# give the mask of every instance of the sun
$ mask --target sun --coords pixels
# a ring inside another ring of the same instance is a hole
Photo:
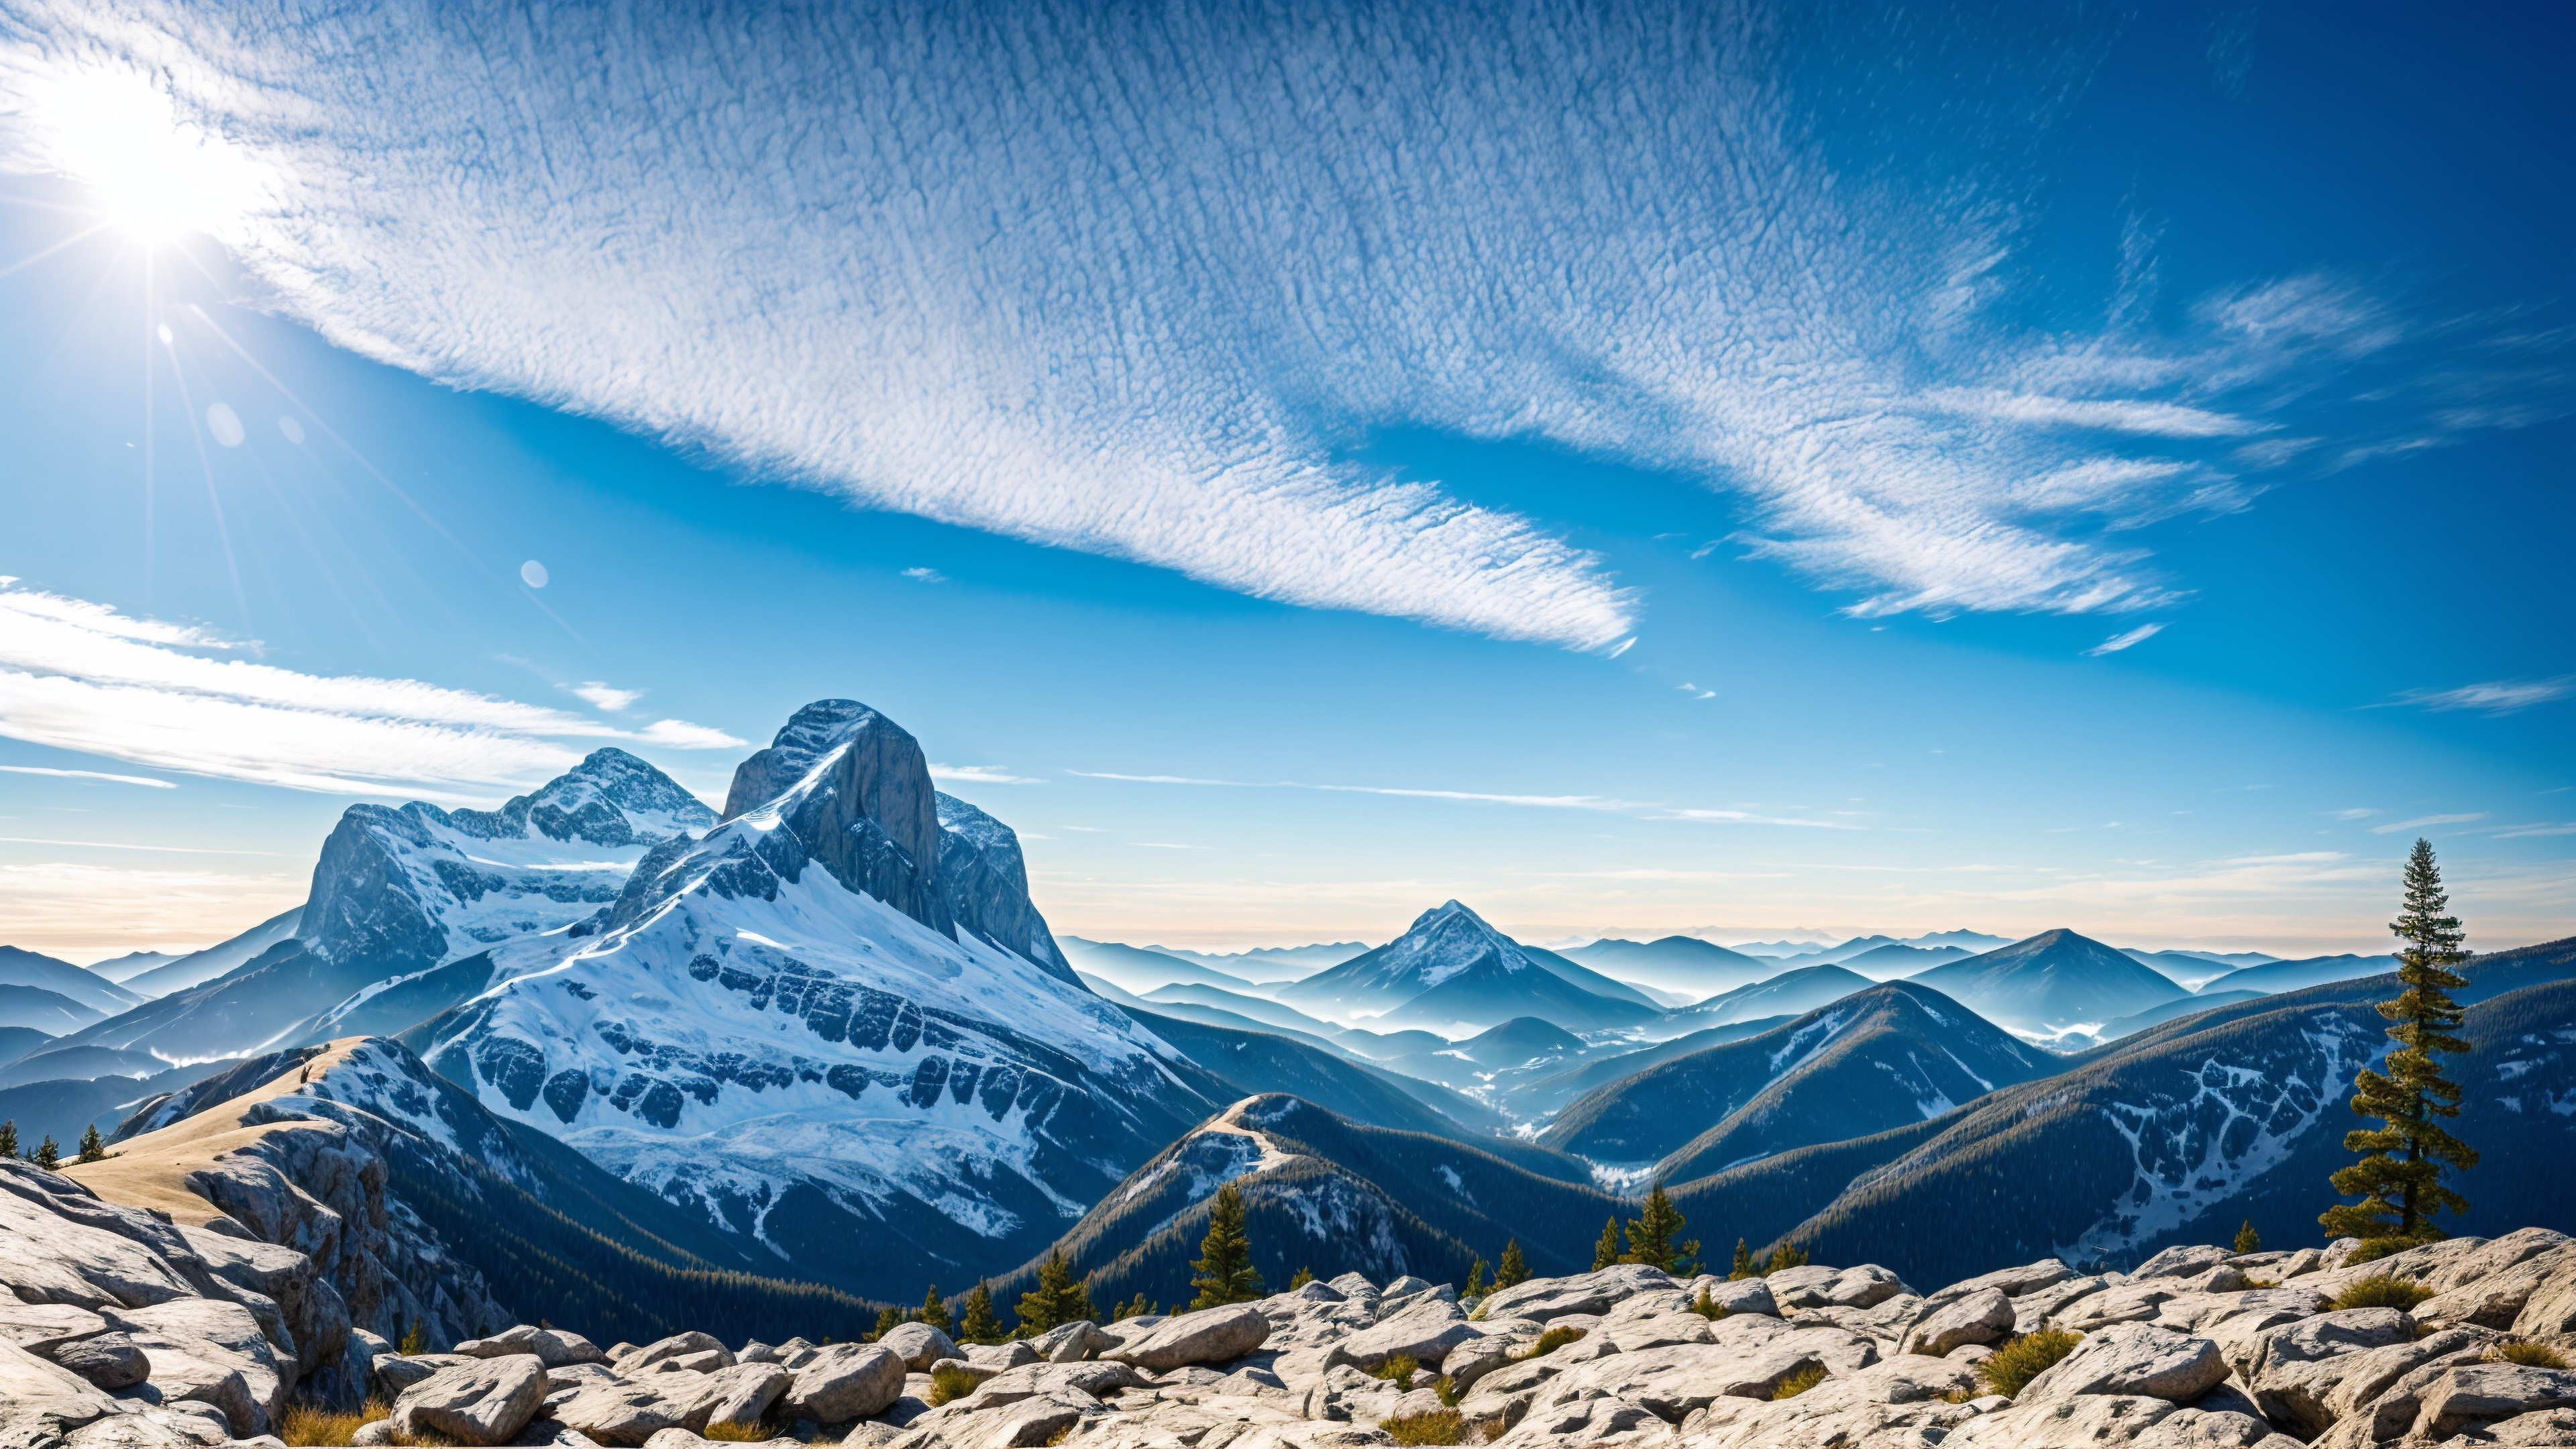
[[[168,95],[144,75],[122,70],[85,69],[58,73],[29,85],[25,116],[37,147],[51,168],[90,188],[101,216],[131,236],[147,243],[168,243],[196,233],[232,239],[266,191],[264,170],[230,142],[183,117]]]

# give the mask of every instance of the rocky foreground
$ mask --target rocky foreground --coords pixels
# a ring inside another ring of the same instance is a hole
[[[932,1327],[905,1324],[874,1344],[725,1345],[700,1332],[603,1350],[575,1332],[527,1326],[406,1357],[335,1309],[328,1280],[294,1249],[174,1226],[160,1214],[105,1202],[67,1176],[0,1164],[0,1448],[221,1445],[275,1433],[297,1393],[345,1403],[359,1385],[392,1408],[351,1442],[703,1448],[709,1437],[931,1449],[1048,1444],[1209,1449],[1394,1443],[1968,1449],[2026,1446],[2558,1445],[2576,1446],[2576,1373],[2546,1363],[2576,1354],[2576,1241],[2546,1229],[2440,1243],[2358,1266],[2342,1262],[2353,1246],[2237,1255],[2213,1246],[2168,1249],[2129,1274],[2082,1275],[2052,1258],[1919,1294],[1881,1267],[1799,1266],[1756,1279],[1678,1278],[1642,1264],[1514,1285],[1463,1308],[1453,1288],[1407,1277],[1379,1286],[1354,1274],[1228,1308],[1058,1328],[1031,1341],[962,1347]],[[2069,1352],[2008,1395],[1994,1391],[1996,1349],[2050,1330],[2074,1336]],[[2416,1285],[2412,1308],[2332,1306],[2368,1279]]]

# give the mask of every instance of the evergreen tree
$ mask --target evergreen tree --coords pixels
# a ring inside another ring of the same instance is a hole
[[[1530,1273],[1517,1239],[1509,1239],[1499,1259],[1493,1286],[1497,1291],[1515,1286],[1529,1279]]]
[[[869,1341],[881,1340],[886,1334],[906,1320],[901,1310],[888,1305],[880,1311],[873,1330],[868,1336]]]
[[[1763,1275],[1808,1264],[1810,1255],[1801,1247],[1794,1244],[1785,1244],[1767,1257],[1762,1268]]]
[[[58,1170],[60,1165],[59,1147],[54,1138],[49,1134],[44,1136],[40,1145],[32,1160],[37,1166],[49,1170]]]
[[[2385,1033],[2399,1045],[2385,1059],[2385,1073],[2365,1067],[2358,1072],[2351,1106],[2357,1115],[2383,1121],[2381,1129],[2354,1129],[2345,1138],[2346,1150],[2361,1154],[2360,1160],[2335,1172],[2331,1180],[2336,1193],[2361,1197],[2358,1203],[2338,1203],[2319,1216],[2328,1235],[2427,1241],[2443,1236],[2430,1220],[2436,1212],[2466,1213],[2466,1199],[2440,1181],[2444,1166],[2465,1170],[2477,1165],[2479,1155],[2435,1120],[2458,1116],[2461,1088],[2440,1075],[2436,1052],[2466,1053],[2471,1045],[2454,1034],[2463,1022],[2463,1011],[2447,993],[2468,983],[2448,968],[2469,959],[2458,920],[2445,914],[2448,903],[2430,842],[2418,838],[2405,868],[2403,910],[2390,929],[2405,942],[2398,953],[2401,993],[2376,1009],[2395,1024]]]
[[[1141,1289],[1131,1301],[1119,1306],[1113,1317],[1117,1322],[1145,1316],[1155,1312],[1155,1306]]]
[[[1699,1240],[1694,1238],[1685,1241],[1681,1246],[1678,1260],[1674,1269],[1675,1275],[1686,1278],[1698,1276],[1701,1271],[1701,1256],[1702,1246]]]
[[[935,1284],[927,1285],[923,1303],[913,1318],[945,1333],[949,1331],[952,1324],[951,1313],[939,1294]]]
[[[1627,1252],[1619,1261],[1648,1264],[1669,1272],[1675,1268],[1674,1236],[1686,1225],[1686,1220],[1671,1204],[1662,1187],[1658,1185],[1651,1189],[1640,1218],[1630,1220],[1627,1226]]]
[[[1745,1280],[1760,1276],[1749,1251],[1748,1243],[1740,1237],[1735,1247],[1728,1276],[1732,1280]]]
[[[1302,1267],[1293,1275],[1287,1290],[1292,1292],[1315,1280],[1314,1275],[1310,1267]]]
[[[1596,1271],[1615,1264],[1620,1255],[1617,1221],[1614,1217],[1606,1221],[1601,1235],[1597,1242],[1591,1267]]]
[[[18,1161],[20,1155],[20,1146],[16,1126],[13,1120],[0,1121],[0,1160]]]
[[[1050,1252],[1040,1268],[1037,1287],[1022,1295],[1015,1306],[1020,1335],[1031,1338],[1067,1323],[1084,1321],[1099,1322],[1086,1282],[1074,1274],[1073,1265],[1060,1248]]]
[[[2239,1255],[2251,1254],[2261,1251],[2261,1238],[2248,1218],[2242,1224],[2233,1241],[2233,1251]]]
[[[416,1356],[428,1351],[428,1340],[424,1326],[420,1320],[415,1318],[401,1336],[396,1351],[403,1356]]]
[[[1472,1258],[1470,1269],[1461,1292],[1462,1299],[1480,1299],[1487,1291],[1485,1280],[1486,1264],[1479,1254]]]
[[[1230,1182],[1220,1189],[1212,1203],[1208,1231],[1203,1239],[1200,1258],[1193,1261],[1192,1286],[1199,1291],[1190,1307],[1202,1309],[1258,1299],[1267,1293],[1253,1262],[1245,1225],[1245,1205],[1238,1187]]]
[[[958,1337],[968,1344],[997,1344],[1005,1339],[1006,1333],[994,1309],[992,1298],[988,1285],[980,1282],[961,1301],[961,1313],[958,1324]]]
[[[93,1122],[86,1126],[79,1147],[78,1161],[84,1163],[103,1161],[107,1156],[103,1142]]]

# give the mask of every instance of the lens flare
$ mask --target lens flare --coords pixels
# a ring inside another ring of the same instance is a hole
[[[268,171],[220,136],[183,117],[171,99],[146,76],[122,70],[87,69],[28,78],[19,123],[45,165],[92,188],[102,214],[128,233],[147,242],[167,242],[200,233],[231,242],[268,191]]]

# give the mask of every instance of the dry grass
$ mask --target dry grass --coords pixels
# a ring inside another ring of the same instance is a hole
[[[2382,1307],[2410,1310],[2434,1295],[2431,1289],[2393,1276],[2379,1275],[2360,1279],[2351,1284],[2328,1305],[2335,1310]]]
[[[1397,1445],[1452,1446],[1464,1443],[1465,1424],[1458,1410],[1445,1408],[1440,1410],[1385,1419],[1380,1426]]]
[[[1371,1372],[1371,1377],[1384,1381],[1394,1382],[1400,1389],[1409,1391],[1413,1386],[1413,1378],[1420,1369],[1419,1361],[1411,1356],[1398,1355],[1388,1359]]]
[[[2525,1340],[2513,1340],[2497,1346],[2487,1356],[2490,1360],[2544,1369],[2563,1370],[2569,1367],[2567,1359],[2556,1350],[2546,1345]]]
[[[943,1364],[934,1366],[930,1376],[932,1380],[931,1405],[937,1407],[970,1395],[979,1387],[982,1381],[980,1377],[961,1368]]]
[[[1570,1326],[1546,1329],[1531,1349],[1521,1357],[1526,1359],[1543,1357],[1553,1353],[1557,1349],[1581,1340],[1586,1336],[1586,1330]]]
[[[1977,1364],[1974,1371],[1994,1392],[2013,1396],[2041,1373],[2065,1357],[2080,1341],[2081,1335],[2061,1330],[2047,1330],[2011,1339],[1999,1346],[1994,1354]]]
[[[1793,1398],[1813,1388],[1826,1378],[1827,1372],[1822,1364],[1812,1364],[1794,1371],[1779,1381],[1774,1388],[1772,1399],[1778,1401]]]
[[[1971,1390],[1963,1388],[1956,1388],[1945,1392],[1940,1397],[1942,1402],[1956,1405],[1970,1403],[1975,1396]]]
[[[701,1432],[700,1437],[712,1441],[745,1442],[762,1442],[781,1436],[781,1432],[774,1426],[764,1423],[744,1425],[709,1423]]]
[[[289,1446],[349,1446],[355,1432],[364,1425],[390,1416],[391,1406],[381,1399],[371,1399],[357,1412],[339,1412],[304,1403],[291,1404],[276,1431],[280,1439]]]

